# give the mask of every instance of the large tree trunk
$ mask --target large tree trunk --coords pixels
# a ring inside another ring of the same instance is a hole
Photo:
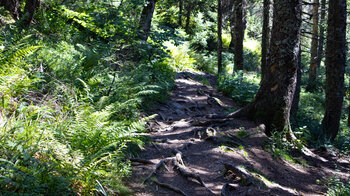
[[[19,18],[19,1],[17,0],[0,0],[0,4],[2,7],[3,5],[5,9],[9,11],[13,18],[13,19],[18,20]]]
[[[218,74],[222,73],[223,69],[222,64],[222,11],[221,0],[218,0],[218,5],[217,12],[218,10],[217,21],[218,19],[217,23],[218,27],[217,25],[218,42],[218,46],[217,50],[218,54]]]
[[[244,32],[246,23],[245,20],[245,0],[235,0],[234,4],[235,24],[234,33],[235,31],[234,40],[234,69],[237,70],[243,70],[243,48]]]
[[[262,78],[266,75],[268,63],[267,64],[269,46],[270,40],[270,2],[271,4],[270,0],[264,0],[263,3],[263,27],[262,31],[261,54],[261,78]]]
[[[139,30],[140,28],[140,39],[146,41],[148,38],[150,33],[151,25],[152,20],[155,7],[157,0],[148,0],[146,5],[143,10],[141,16]]]
[[[327,34],[326,57],[326,92],[325,115],[322,124],[323,128],[324,136],[333,140],[334,140],[338,133],[339,129],[342,105],[343,101],[344,93],[344,77],[346,61],[346,0],[329,1],[328,18],[328,30]]]
[[[321,6],[320,23],[320,27],[318,47],[317,63],[317,67],[319,68],[323,57],[324,49],[324,35],[325,25],[326,7],[326,0],[321,0]]]
[[[270,50],[270,57],[268,71],[262,81],[259,89],[253,101],[245,107],[234,113],[228,116],[235,117],[246,117],[257,122],[265,124],[267,134],[269,134],[272,130],[281,131],[289,127],[290,110],[291,108],[295,90],[297,78],[298,62],[298,56],[300,48],[301,7],[301,0],[275,0],[274,2],[273,23]]]
[[[312,31],[311,50],[310,68],[309,71],[309,80],[308,89],[312,90],[315,86],[316,74],[318,58],[318,28],[319,16],[318,14],[319,0],[313,0],[313,9],[312,13],[313,21]]]
[[[39,7],[40,1],[41,0],[27,0],[25,5],[23,18],[22,19],[21,25],[24,27],[28,27],[31,23],[33,19],[34,14],[37,7]]]

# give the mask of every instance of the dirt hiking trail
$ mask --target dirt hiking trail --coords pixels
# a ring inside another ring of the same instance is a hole
[[[276,195],[325,195],[327,187],[321,183],[315,183],[319,180],[336,175],[340,176],[344,180],[349,180],[350,163],[348,157],[337,157],[326,151],[322,152],[313,151],[328,161],[323,162],[318,159],[306,156],[297,152],[293,153],[293,158],[301,162],[296,163],[273,157],[271,153],[266,151],[266,146],[270,140],[262,131],[263,127],[248,121],[233,119],[212,120],[207,116],[226,114],[230,108],[238,108],[231,99],[226,97],[211,87],[215,85],[215,77],[207,74],[194,72],[179,72],[176,76],[176,84],[171,94],[166,102],[157,104],[149,114],[159,114],[148,126],[149,134],[153,142],[149,143],[137,159],[131,159],[133,175],[125,180],[133,195],[139,196],[154,195],[186,195],[190,196],[203,195],[249,195],[253,196]],[[246,133],[242,138],[239,133]]]

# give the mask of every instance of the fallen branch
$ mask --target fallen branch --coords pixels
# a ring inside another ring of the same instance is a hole
[[[187,194],[178,188],[166,183],[162,183],[157,181],[158,180],[152,180],[154,183],[165,188],[172,190],[185,196],[189,196]]]

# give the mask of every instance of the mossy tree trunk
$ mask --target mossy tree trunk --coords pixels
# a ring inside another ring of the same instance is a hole
[[[325,113],[322,123],[323,131],[325,137],[334,140],[337,135],[339,130],[341,113],[344,94],[344,77],[346,62],[346,18],[347,14],[346,7],[346,0],[336,0],[332,1],[329,1],[328,16],[328,22],[327,20],[328,28],[327,34],[326,53],[326,90]]]

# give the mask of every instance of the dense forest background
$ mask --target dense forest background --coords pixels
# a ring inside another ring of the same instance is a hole
[[[269,46],[275,44],[270,42],[274,36],[273,17],[274,4],[279,5],[284,1],[230,0],[100,0],[1,0],[0,12],[0,189],[3,194],[81,195],[98,194],[127,194],[128,190],[122,183],[123,177],[130,175],[130,158],[136,156],[149,140],[146,134],[147,124],[154,117],[146,112],[152,105],[164,101],[174,85],[174,79],[176,71],[201,71],[218,76],[218,89],[243,107],[254,101],[262,79],[269,76],[268,72],[272,70]],[[270,137],[287,139],[272,152],[282,157],[290,151],[284,144],[327,150],[337,155],[349,155],[350,141],[350,88],[349,51],[342,47],[340,51],[347,55],[343,62],[337,62],[332,69],[341,71],[329,81],[339,81],[335,94],[340,95],[340,106],[326,101],[327,84],[326,67],[333,62],[326,63],[327,37],[331,17],[337,18],[339,14],[329,15],[329,8],[333,0],[302,1],[300,31],[295,35],[300,41],[298,60],[296,94],[301,96],[288,117],[291,127],[267,126]],[[340,191],[345,195],[350,193],[350,185],[334,179],[329,184],[330,195]],[[338,108],[339,119],[333,119],[328,126],[324,118],[326,112]],[[345,13],[345,22],[349,22],[350,1],[341,0]],[[344,33],[345,39],[344,46],[349,47],[350,25],[346,25]],[[293,141],[287,140],[291,130],[296,137]],[[327,52],[337,55],[339,51],[336,47]],[[326,128],[333,125],[332,131]],[[233,108],[229,113],[240,108]]]

